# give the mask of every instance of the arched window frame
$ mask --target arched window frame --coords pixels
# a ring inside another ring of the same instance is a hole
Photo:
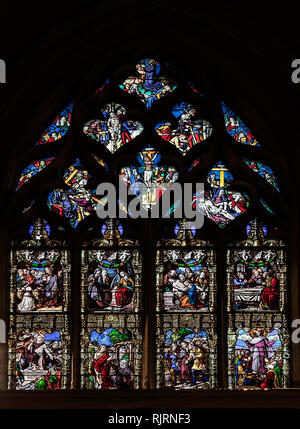
[[[285,218],[288,216],[287,205],[286,206],[283,202],[283,208],[285,205],[285,210],[283,210],[282,216],[278,216],[277,220],[274,219],[276,218],[271,217],[264,211],[260,211],[260,214],[262,214],[264,218],[268,218],[273,222],[277,223],[277,224],[281,230],[282,234],[286,236],[286,238],[288,238],[289,230],[287,227],[287,223]],[[235,227],[231,226],[226,229],[226,231],[222,231],[219,235],[223,237],[225,240],[229,238],[229,236],[236,236],[237,239],[239,234],[234,232],[238,229],[238,226],[242,226],[239,224],[244,224],[245,227],[245,222],[239,222],[239,218],[238,220],[237,218]],[[19,234],[16,228],[15,227],[18,222],[16,221],[11,223],[10,228],[10,232],[6,233],[6,239],[4,240],[7,244],[7,237],[11,236],[15,234]],[[240,171],[244,170],[244,173],[246,173],[246,167],[244,166],[239,165],[238,168],[233,168],[234,163],[230,161],[230,156],[234,152],[230,152],[230,153],[226,155],[225,154],[223,155],[228,157],[228,162],[231,166],[232,169],[236,169],[236,171]],[[53,168],[51,174],[47,173],[44,178],[54,180],[55,172],[55,168]],[[149,222],[149,224],[146,230],[146,234],[148,234],[148,239],[153,238],[152,236],[150,224],[153,222]],[[11,204],[11,208],[12,212],[18,205],[18,202],[16,198]],[[263,151],[259,153],[261,158],[266,159],[265,156],[270,159],[270,155],[268,155]],[[269,198],[276,203],[280,202],[275,194]],[[60,165],[54,166],[59,168],[63,168],[63,164],[66,167],[68,163],[66,160]],[[213,233],[219,232],[212,224],[209,228],[209,230],[215,232]],[[237,112],[245,119],[245,115],[242,115],[242,110],[236,109]],[[219,113],[219,129],[221,129],[221,116]],[[73,240],[72,246],[76,247],[75,242],[79,239],[77,238]],[[6,187],[8,182],[12,183],[11,177],[13,177],[13,173],[6,183]],[[34,150],[30,151],[29,150],[30,155],[28,155],[28,159],[32,157],[33,151]],[[278,161],[276,161],[273,156],[273,163],[279,165]],[[196,174],[195,170],[190,176],[190,177],[194,176],[195,178]],[[229,105],[234,108],[234,101]],[[209,235],[208,231],[203,231],[204,235],[208,234]],[[199,168],[196,173],[199,174],[201,170]],[[156,231],[157,238],[161,235],[157,232]],[[221,377],[224,381],[224,374],[222,374]],[[150,357],[149,361],[153,360],[153,356],[151,357]],[[98,178],[102,177],[102,175],[98,174]],[[28,190],[28,194],[26,191],[26,193],[28,197],[30,193]],[[260,184],[263,189],[264,185],[262,183]],[[72,306],[74,307],[75,303],[73,301]],[[241,147],[239,150],[237,147],[237,151],[242,150]],[[47,217],[49,217],[49,213],[47,211]],[[78,138],[78,134],[77,137],[75,132],[75,134],[75,138]],[[247,150],[249,149],[243,148],[246,152]],[[222,261],[221,263],[221,266],[224,266]],[[219,249],[223,248],[219,245]],[[222,351],[222,349],[224,346],[220,346]],[[59,147],[54,150],[59,150]],[[31,143],[28,144],[32,144],[32,139],[31,138]],[[134,226],[132,226],[132,231],[134,228]],[[149,321],[151,321],[151,317],[150,316]],[[34,186],[35,185],[32,185],[32,190]],[[7,292],[4,292],[4,297],[6,293]],[[197,82],[195,79],[195,83],[197,84]],[[222,124],[222,127],[224,127],[224,124]],[[41,191],[43,194],[43,189]],[[213,106],[216,107],[216,104]],[[95,165],[93,168],[94,168],[95,171]],[[200,153],[200,149],[199,147],[199,151]],[[42,206],[41,209],[43,211]],[[150,385],[151,387],[151,383],[150,381]],[[250,154],[250,152],[247,152],[248,153]],[[54,103],[57,104],[57,102]],[[253,126],[252,129],[254,129]],[[14,164],[14,162],[11,163]],[[247,174],[244,175],[247,176]],[[222,294],[221,291],[220,294]],[[200,84],[201,86],[201,81]],[[57,109],[56,112],[58,111]],[[276,206],[277,208],[277,203]],[[5,242],[4,245],[5,247]]]

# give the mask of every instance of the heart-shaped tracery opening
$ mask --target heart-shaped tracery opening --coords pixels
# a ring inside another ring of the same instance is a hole
[[[124,107],[117,103],[112,102],[105,105],[101,110],[103,119],[93,119],[86,122],[83,127],[83,132],[89,137],[101,143],[112,153],[116,152],[120,147],[136,138],[144,130],[142,125],[139,121],[125,119],[126,110]]]

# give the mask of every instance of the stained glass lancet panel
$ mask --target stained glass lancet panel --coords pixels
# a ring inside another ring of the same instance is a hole
[[[175,229],[176,238],[164,240],[158,243],[156,267],[157,323],[157,388],[172,388],[176,390],[205,389],[216,387],[217,382],[216,349],[217,342],[215,309],[216,301],[216,262],[215,251],[210,243],[194,238],[195,231],[188,229],[186,221],[181,221]]]
[[[8,382],[10,389],[23,390],[50,390],[65,389],[69,388],[70,380],[70,336],[67,315],[63,314],[56,315],[43,313],[38,315],[28,314],[20,315],[16,314],[10,316],[10,330],[8,346],[9,360],[9,364],[8,369],[9,373]]]
[[[52,390],[68,388],[70,383],[70,339],[68,315],[70,296],[70,257],[66,244],[49,238],[50,228],[46,221],[39,218],[29,227],[29,240],[13,241],[10,258],[11,262],[10,283],[10,327],[8,344],[9,350],[9,388],[19,390]]]
[[[38,160],[32,162],[24,168],[18,180],[16,188],[16,192],[18,190],[33,177],[48,166],[54,159],[54,157],[48,157],[50,158],[46,158]]]
[[[287,283],[286,276],[286,250],[283,242],[279,240],[269,239],[267,229],[262,223],[255,218],[247,227],[248,238],[243,241],[233,244],[227,252],[227,289],[229,318],[228,341],[228,359],[229,365],[228,376],[229,388],[246,389],[282,388],[288,387],[289,371],[289,352],[288,348],[289,338],[288,327],[286,315]]]
[[[141,385],[141,350],[142,344],[141,321],[141,257],[138,242],[122,238],[123,228],[118,221],[110,219],[101,228],[103,238],[84,244],[82,251],[81,318],[81,389],[139,389]]]
[[[289,339],[288,324],[286,316],[278,313],[265,315],[257,313],[229,314],[228,345],[228,360],[229,364],[228,373],[228,388],[245,389],[285,388],[289,386],[289,354],[288,347]]]
[[[278,184],[273,171],[270,167],[259,161],[257,161],[251,160],[247,158],[243,158],[243,160],[248,167],[253,171],[257,173],[279,192],[280,192]]]
[[[157,315],[157,328],[158,332],[157,343],[157,388],[172,388],[176,390],[205,389],[216,387],[216,348],[217,344],[215,332],[216,332],[216,323],[214,315],[210,314],[178,314],[169,314]]]

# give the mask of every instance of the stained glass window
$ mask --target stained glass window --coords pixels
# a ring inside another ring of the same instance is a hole
[[[282,189],[284,182],[262,141],[258,141],[248,126],[248,118],[241,118],[197,79],[183,81],[177,68],[156,58],[139,57],[129,66],[114,67],[114,76],[105,80],[107,71],[92,82],[86,100],[82,94],[56,115],[24,158],[29,164],[21,164],[13,181],[14,201],[5,216],[13,218],[7,233],[12,236],[10,252],[9,335],[9,388],[20,390],[52,390],[65,389],[100,390],[163,389],[182,390],[286,388],[290,386],[289,297],[287,250],[282,238],[287,235],[286,219],[280,214],[286,211]],[[160,219],[133,219],[130,206],[121,193],[116,198],[120,218],[99,219],[96,214],[97,204],[107,204],[108,196],[97,198],[97,185],[109,182],[115,185],[117,191],[124,182],[129,197],[143,207],[150,218],[172,185],[204,183],[204,192],[193,190],[189,205],[204,217],[204,225],[199,230],[185,219],[186,213],[175,219],[175,212],[181,201],[174,197]]]
[[[107,390],[116,389],[139,389],[141,386],[141,345],[142,341],[140,319],[138,315],[134,314],[119,314],[93,315],[89,314],[82,317],[82,336],[81,341],[82,345],[81,356],[82,361],[81,366],[81,372],[82,376],[81,389],[87,389]]]
[[[282,388],[287,386],[289,377],[289,357],[288,342],[289,336],[286,314],[287,285],[286,272],[286,254],[285,247],[282,241],[268,238],[267,228],[256,218],[247,227],[247,239],[234,244],[227,252],[227,285],[229,321],[228,341],[229,377],[229,387],[240,389]]]
[[[228,342],[228,359],[229,363],[228,374],[228,387],[239,389],[264,389],[283,388],[288,386],[289,376],[289,360],[290,356],[288,351],[289,333],[287,320],[285,316],[281,314],[270,314],[264,316],[258,313],[248,314],[230,314],[229,319]]]
[[[48,166],[54,159],[54,157],[49,157],[51,158],[46,158],[35,161],[29,164],[22,172],[20,177],[19,178],[16,188],[16,190],[20,189],[21,187],[33,177]]]
[[[263,206],[269,213],[274,214],[275,214],[274,212],[265,201],[266,200],[260,199],[260,201]]]
[[[103,159],[94,154],[93,155],[94,158],[100,166],[104,168],[108,171],[109,171],[109,167],[108,166]]]
[[[72,227],[76,228],[81,221],[94,212],[98,200],[95,195],[95,190],[86,189],[86,186],[91,176],[81,163],[79,159],[76,159],[74,163],[66,170],[63,177],[64,181],[68,188],[56,189],[51,192],[48,197],[48,206],[50,210],[66,218]]]
[[[172,388],[176,390],[206,389],[215,387],[217,382],[216,377],[216,323],[213,315],[185,314],[179,314],[169,315],[165,314],[157,317],[158,335],[158,344],[157,351],[158,355],[157,366],[157,388]]]
[[[142,283],[141,272],[142,262],[138,242],[122,238],[123,230],[122,225],[113,219],[103,224],[101,230],[103,238],[86,243],[82,251],[82,296],[82,304],[81,369],[81,389],[137,389],[141,387],[141,350],[142,344],[141,321],[141,295]]]
[[[165,121],[158,123],[155,127],[156,132],[161,138],[174,145],[179,150],[182,155],[184,155],[195,145],[200,143],[208,138],[212,133],[212,125],[208,120],[195,119],[196,111],[193,106],[185,102],[179,104],[174,106],[172,110],[172,114],[176,120],[176,124],[173,125],[171,121]]]
[[[232,188],[233,176],[226,166],[219,161],[210,171],[206,179],[207,183],[207,188],[204,195],[204,198],[200,195],[195,194],[194,202],[194,206],[209,219],[214,222],[220,227],[224,227],[238,216],[246,212],[249,204],[249,201],[246,193],[236,191]]]
[[[196,310],[203,311],[207,311],[214,307],[215,297],[215,256],[213,250],[205,248],[200,249],[198,248],[194,250],[178,250],[176,249],[162,250],[161,254],[162,260],[162,265],[157,267],[157,270],[162,270],[163,278],[163,282],[160,286],[159,299],[162,300],[161,307],[166,311],[171,312]]]
[[[69,322],[70,278],[70,258],[66,243],[50,239],[50,227],[46,220],[37,218],[29,228],[29,240],[18,240],[12,243],[11,255],[10,298],[9,367],[9,388],[20,390],[46,390],[67,389],[70,384],[70,343]]]
[[[173,82],[172,78],[166,76],[162,76],[160,63],[154,59],[148,58],[139,61],[136,65],[138,76],[130,76],[125,81],[120,84],[120,88],[128,94],[132,94],[139,98],[144,103],[149,110],[155,101],[159,100],[166,95],[174,91],[177,86],[177,84]]]
[[[236,141],[242,144],[260,147],[260,145],[250,130],[236,114],[230,108],[226,106],[224,102],[221,102],[222,109],[224,117],[226,129],[229,135],[233,137]]]
[[[103,119],[92,119],[84,124],[83,131],[87,136],[103,144],[112,154],[122,146],[136,138],[143,130],[142,124],[134,120],[125,120],[126,109],[118,103],[109,103],[102,108],[101,111]]]
[[[175,230],[176,238],[163,240],[158,243],[156,276],[157,312],[157,388],[192,389],[202,389],[216,387],[216,317],[214,313],[216,302],[216,261],[215,252],[211,244],[195,238],[192,230],[188,229],[185,221],[181,221]]]
[[[134,166],[126,166],[121,169],[120,174],[123,180],[136,196],[140,198],[143,206],[147,209],[151,209],[151,206],[156,204],[162,195],[170,185],[174,183],[178,180],[179,174],[175,167],[168,165],[160,165],[161,156],[159,152],[150,146],[148,146],[142,150],[137,157],[140,165]]]
[[[70,128],[71,124],[71,117],[74,103],[72,101],[66,108],[62,110],[58,116],[53,120],[49,126],[44,132],[39,140],[35,145],[41,145],[54,142],[60,139],[67,134]]]
[[[270,184],[279,192],[279,188],[272,169],[268,166],[264,164],[261,162],[252,160],[245,158],[243,159],[246,165],[253,171],[258,174]]]

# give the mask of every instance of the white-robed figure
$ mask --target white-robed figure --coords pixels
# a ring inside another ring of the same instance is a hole
[[[189,285],[185,283],[185,278],[183,274],[179,274],[178,279],[176,278],[169,278],[168,280],[172,287],[172,291],[175,297],[176,298],[180,301],[181,298],[187,293],[189,289]]]
[[[107,122],[107,124],[108,130],[110,134],[111,152],[113,152],[118,149],[117,144],[119,143],[120,139],[121,129],[121,125],[118,116],[112,110],[109,114],[109,118]]]
[[[228,222],[228,220],[233,220],[234,216],[229,213],[225,210],[221,207],[223,206],[214,204],[214,202],[209,199],[201,199],[201,198],[196,200],[197,205],[200,211],[200,212],[204,213],[207,217],[215,222]]]
[[[97,300],[101,301],[101,296],[100,291],[101,293],[102,279],[102,270],[98,268],[96,269],[95,269],[94,273],[88,276],[88,294],[93,300]]]
[[[24,285],[23,285],[22,289],[24,293],[22,300],[18,305],[18,310],[21,311],[32,311],[36,310],[35,299],[35,298],[32,293],[32,288],[29,283],[28,281],[24,281]]]
[[[249,333],[251,338],[250,340],[248,334],[242,335],[240,339],[244,340],[251,352],[252,358],[252,363],[251,368],[254,373],[266,374],[266,361],[272,359],[275,354],[272,345],[276,342],[277,336],[267,338],[267,330],[260,328],[255,328]]]

